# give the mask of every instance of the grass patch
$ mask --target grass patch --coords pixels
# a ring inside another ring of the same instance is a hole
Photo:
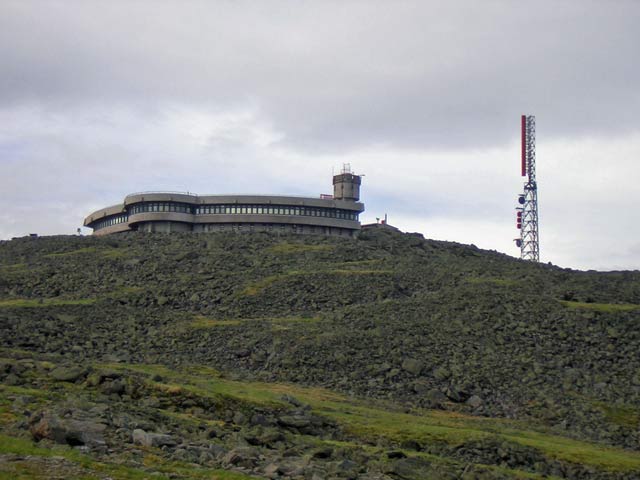
[[[640,453],[571,439],[533,430],[514,421],[473,416],[437,410],[420,410],[410,413],[403,412],[395,404],[379,401],[371,402],[347,397],[321,388],[310,388],[286,384],[277,384],[231,380],[201,369],[185,367],[183,371],[173,371],[161,366],[113,364],[110,368],[144,372],[148,375],[159,373],[167,384],[157,384],[158,388],[173,389],[177,392],[189,392],[203,396],[222,396],[258,405],[282,406],[285,402],[282,398],[284,394],[293,396],[310,405],[315,413],[336,421],[357,437],[371,442],[378,438],[384,438],[399,442],[410,439],[424,443],[441,442],[453,445],[492,437],[510,441],[537,449],[549,458],[589,465],[612,471],[640,471]]]
[[[0,396],[11,395],[21,395],[33,397],[40,399],[45,399],[51,397],[51,392],[44,389],[36,389],[19,386],[12,386],[0,384]]]
[[[56,258],[87,254],[95,255],[97,254],[102,256],[106,258],[117,258],[121,257],[125,255],[125,251],[121,249],[112,248],[100,249],[94,246],[92,247],[86,247],[71,251],[66,252],[54,253],[44,255],[44,257],[49,258]]]
[[[23,270],[27,267],[26,263],[18,263],[14,264],[0,265],[0,269],[6,270],[8,271],[19,270]]]
[[[387,269],[380,269],[376,270],[372,269],[362,269],[358,270],[342,269],[336,269],[332,270],[326,270],[321,273],[327,273],[341,275],[381,275],[390,274],[394,271]]]
[[[132,294],[139,293],[145,291],[144,287],[136,286],[118,286],[115,290],[111,291],[108,295],[114,297],[126,296]]]
[[[559,302],[566,307],[572,309],[582,309],[595,311],[608,313],[625,312],[640,309],[640,305],[634,304],[616,304],[596,303],[592,303],[573,301],[568,301],[562,300]]]
[[[352,267],[365,266],[369,266],[378,264],[382,263],[383,259],[369,259],[367,260],[352,261],[338,262],[333,264],[334,266],[339,267],[347,268]]]
[[[264,320],[277,324],[302,323],[315,323],[321,321],[321,317],[318,316],[314,317],[298,317],[293,316],[289,317],[281,317],[265,318]]]
[[[596,402],[595,406],[601,409],[609,421],[618,425],[629,428],[636,428],[640,423],[640,409],[626,406],[611,405],[603,402]]]
[[[48,478],[52,476],[56,478],[87,478],[95,479],[110,478],[120,480],[143,480],[151,478],[172,478],[222,480],[248,480],[254,478],[244,474],[206,468],[202,468],[182,462],[168,461],[150,453],[144,464],[155,473],[120,464],[105,463],[97,461],[66,446],[57,445],[47,448],[38,445],[27,439],[0,434],[0,454],[13,454],[23,456],[32,456],[27,462],[8,462],[0,463],[0,478]],[[61,467],[59,462],[50,465],[46,460],[54,457],[61,457],[72,463]],[[56,471],[56,467],[64,470],[61,472]]]
[[[385,269],[317,269],[312,267],[313,271],[291,270],[280,274],[268,276],[258,281],[250,283],[240,292],[239,296],[255,296],[276,282],[292,276],[311,276],[324,274],[335,275],[353,276],[360,275],[385,275],[393,273],[393,270]]]
[[[472,277],[466,279],[466,283],[477,284],[490,284],[500,286],[510,287],[518,284],[518,281],[513,279],[508,279],[489,277]]]
[[[8,299],[0,300],[0,308],[22,308],[45,307],[50,307],[72,305],[90,305],[96,302],[96,299],[72,299],[57,297],[51,297],[53,298],[21,299]]]
[[[291,243],[283,242],[272,246],[267,249],[268,252],[278,254],[290,254],[312,252],[324,252],[333,251],[336,247],[332,245],[311,245],[295,243]]]
[[[244,290],[241,291],[241,295],[246,296],[255,296],[285,275],[271,275],[259,281],[250,284],[246,286]]]
[[[203,329],[221,326],[239,325],[242,321],[238,319],[228,320],[221,320],[208,318],[201,316],[199,316],[189,325],[193,328],[199,329]]]
[[[283,325],[294,323],[313,323],[321,321],[321,317],[298,317],[294,316],[288,317],[265,317],[241,319],[214,319],[201,316],[197,316],[195,320],[189,325],[193,328],[198,328],[203,329],[224,326],[235,326],[247,322],[266,322]]]

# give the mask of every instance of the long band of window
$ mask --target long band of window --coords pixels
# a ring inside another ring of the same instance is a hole
[[[151,212],[170,212],[201,215],[210,215],[214,214],[234,215],[238,214],[247,215],[277,215],[300,216],[308,216],[334,218],[356,221],[358,218],[358,213],[347,210],[330,208],[299,206],[257,205],[220,204],[212,205],[204,205],[196,207],[186,204],[171,202],[146,202],[133,205],[129,208],[129,215]]]

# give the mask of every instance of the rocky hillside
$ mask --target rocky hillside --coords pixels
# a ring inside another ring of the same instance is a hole
[[[53,237],[0,242],[0,403],[0,472],[30,478],[37,474],[95,478],[305,478],[580,478],[640,478],[640,272],[580,272],[521,261],[498,253],[379,228],[363,232],[358,240],[261,234],[163,235],[130,234],[105,238]]]

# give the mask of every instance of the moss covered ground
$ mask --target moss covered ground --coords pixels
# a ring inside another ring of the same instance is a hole
[[[0,242],[0,331],[2,342],[0,417],[3,437],[0,470],[6,477],[24,478],[57,471],[81,478],[143,478],[152,474],[180,478],[225,478],[223,474],[258,477],[321,478],[638,478],[640,441],[640,274],[636,272],[582,272],[518,260],[471,246],[425,240],[418,235],[378,230],[363,233],[359,239],[258,235],[126,235],[103,238],[56,237]],[[33,422],[42,411],[63,417],[66,411],[95,415],[106,428],[107,451],[32,439]],[[145,449],[131,441],[135,427],[175,435],[177,446]],[[53,381],[71,367],[87,369],[74,381]],[[238,453],[240,460],[227,456],[236,448],[254,451]]]

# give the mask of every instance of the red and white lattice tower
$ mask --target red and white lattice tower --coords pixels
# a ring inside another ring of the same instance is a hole
[[[521,259],[539,262],[539,233],[536,170],[535,122],[535,117],[522,115],[521,120],[521,176],[527,177],[524,187],[524,193],[519,195],[519,202],[520,206],[516,208],[517,218],[517,227],[520,231],[520,238],[516,239],[516,244],[521,250]]]

